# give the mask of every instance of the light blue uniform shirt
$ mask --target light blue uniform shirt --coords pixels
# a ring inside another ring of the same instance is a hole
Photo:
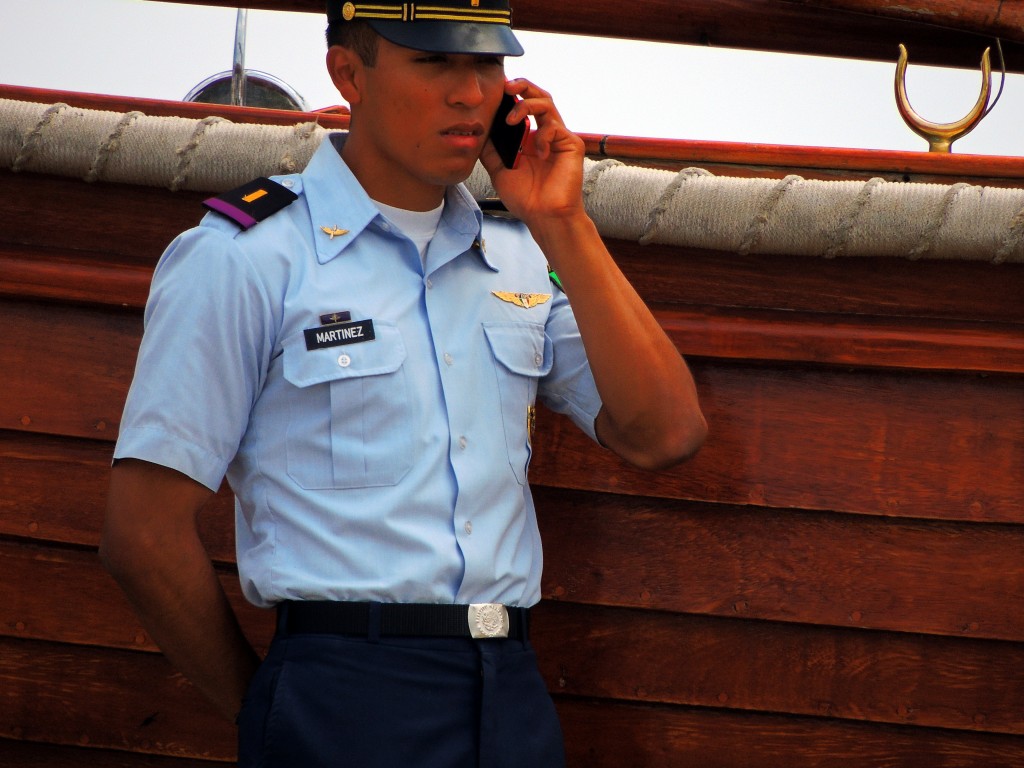
[[[566,414],[592,437],[600,402],[567,298],[549,280],[545,258],[522,223],[484,217],[463,186],[452,187],[424,267],[415,246],[382,217],[336,151],[343,137],[324,141],[302,174],[276,178],[300,198],[247,231],[216,213],[174,240],[157,265],[145,316],[145,332],[114,458],[133,457],[171,467],[216,490],[225,474],[236,496],[236,536],[240,577],[246,598],[261,606],[287,599],[366,600],[445,603],[499,602],[529,607],[540,599],[541,547],[527,476],[529,457],[528,409],[537,396],[553,410]],[[321,316],[344,312],[373,326],[349,343],[309,349],[304,331],[322,326]],[[494,291],[552,297],[528,308],[494,295]]]

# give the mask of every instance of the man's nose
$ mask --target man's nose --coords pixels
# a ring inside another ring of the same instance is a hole
[[[474,107],[479,105],[483,101],[485,94],[483,79],[482,75],[475,70],[460,71],[456,76],[449,93],[449,101],[454,104]]]

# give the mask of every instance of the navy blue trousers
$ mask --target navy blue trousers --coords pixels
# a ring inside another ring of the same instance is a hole
[[[562,734],[551,699],[538,671],[535,656],[528,642],[509,640],[358,638],[311,634],[287,635],[279,632],[251,684],[239,718],[239,768],[513,768],[560,768],[565,765]]]

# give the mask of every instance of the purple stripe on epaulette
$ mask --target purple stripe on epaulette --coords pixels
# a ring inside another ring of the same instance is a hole
[[[218,198],[211,198],[204,201],[204,205],[212,210],[222,214],[236,222],[243,230],[247,230],[256,224],[257,220],[240,209]]]

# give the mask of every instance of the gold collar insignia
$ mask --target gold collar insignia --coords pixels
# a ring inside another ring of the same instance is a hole
[[[521,293],[502,291],[492,291],[492,294],[503,301],[528,309],[546,303],[552,298],[552,294],[532,293]]]
[[[335,236],[340,236],[348,234],[348,230],[339,228],[337,226],[329,227],[325,226],[321,226],[321,230],[326,234],[329,235],[331,240],[333,240]]]

